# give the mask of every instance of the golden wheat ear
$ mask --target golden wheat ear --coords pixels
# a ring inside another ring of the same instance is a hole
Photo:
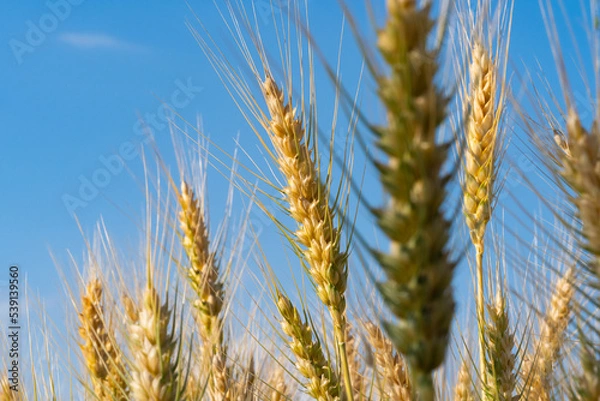
[[[133,369],[130,386],[133,399],[140,400],[174,401],[179,398],[179,384],[175,357],[178,341],[174,328],[173,313],[168,301],[161,303],[160,297],[153,285],[149,282],[143,292],[141,301],[138,307],[131,298],[126,298],[124,302],[129,319],[129,339],[130,350],[133,361]]]
[[[455,265],[447,250],[450,233],[450,225],[442,210],[447,198],[445,189],[449,178],[441,172],[447,157],[448,145],[436,142],[441,125],[445,121],[448,99],[434,83],[438,67],[438,51],[429,49],[428,42],[434,23],[430,17],[431,3],[417,9],[416,1],[388,1],[387,23],[378,33],[378,47],[391,72],[389,76],[378,76],[378,94],[387,112],[387,125],[376,129],[377,145],[387,158],[387,162],[377,164],[383,189],[389,197],[388,204],[375,212],[378,225],[391,242],[389,253],[376,252],[375,255],[386,276],[386,280],[377,284],[384,302],[397,320],[383,323],[389,338],[408,361],[416,396],[423,401],[433,401],[435,396],[432,372],[444,361],[455,306],[450,285]]]
[[[115,400],[120,401],[126,400],[128,396],[127,384],[124,378],[125,372],[121,350],[117,344],[114,335],[106,325],[102,301],[103,285],[99,279],[93,278],[87,284],[81,299],[81,311],[79,315],[80,321],[79,334],[82,341],[80,346],[93,385],[94,393],[98,400],[103,401]]]
[[[552,375],[553,369],[559,358],[561,349],[565,338],[565,333],[572,316],[571,304],[575,292],[574,279],[574,269],[569,269],[564,275],[557,280],[554,291],[544,317],[540,322],[540,336],[534,347],[534,352],[526,356],[522,369],[522,375],[525,382],[523,393],[528,395],[532,399],[549,399],[553,390]]]
[[[407,401],[412,399],[412,389],[410,375],[406,364],[401,355],[396,352],[392,343],[378,326],[371,322],[365,322],[365,329],[368,341],[372,349],[374,356],[374,365],[376,370],[378,388],[380,399],[385,400],[405,400]]]
[[[300,372],[308,381],[305,385],[307,393],[317,400],[325,400],[330,401],[339,400],[340,396],[340,386],[339,379],[335,370],[326,358],[318,338],[313,331],[311,326],[303,321],[298,311],[287,297],[280,293],[277,296],[277,307],[279,312],[282,317],[281,323],[281,327],[284,333],[290,338],[289,345],[297,360],[296,366]]]

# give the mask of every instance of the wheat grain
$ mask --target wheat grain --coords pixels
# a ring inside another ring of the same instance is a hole
[[[94,278],[89,281],[82,297],[82,307],[79,315],[80,321],[79,334],[83,342],[80,346],[86,365],[91,377],[95,395],[101,401],[123,401],[127,399],[127,387],[124,377],[125,373],[120,352],[114,339],[114,334],[109,333],[104,320],[102,301],[103,288],[100,279]]]
[[[282,368],[277,368],[270,378],[268,384],[268,390],[266,391],[269,395],[266,400],[273,401],[283,401],[289,399],[288,392],[288,387],[285,381],[284,372]]]
[[[390,340],[408,361],[413,378],[413,384],[422,401],[434,400],[432,373],[444,360],[454,307],[450,284],[455,266],[446,250],[450,227],[442,212],[442,205],[446,198],[445,186],[448,178],[440,173],[447,154],[447,145],[436,145],[436,133],[445,118],[448,100],[435,85],[435,76],[438,69],[437,50],[428,50],[428,38],[434,24],[429,16],[431,3],[417,9],[415,1],[389,1],[387,23],[378,33],[378,47],[385,61],[390,66],[391,76],[378,76],[378,93],[387,111],[388,125],[375,130],[379,147],[388,159],[386,164],[377,164],[384,190],[390,197],[389,205],[375,212],[378,224],[391,241],[389,254],[375,253],[388,280],[378,285],[384,301],[399,322],[385,324]]]
[[[314,335],[310,325],[303,322],[297,310],[287,298],[279,293],[277,301],[278,310],[282,317],[281,326],[284,333],[291,338],[290,343],[290,348],[297,358],[296,366],[298,370],[308,381],[305,385],[307,393],[317,400],[332,401],[340,399],[340,391],[338,377],[327,359],[326,359],[318,339],[313,339]]]

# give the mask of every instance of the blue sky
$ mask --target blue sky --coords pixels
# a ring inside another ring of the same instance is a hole
[[[176,105],[181,114],[192,121],[200,113],[205,128],[215,142],[233,151],[235,134],[255,147],[253,136],[186,26],[185,21],[194,18],[185,2],[150,0],[143,2],[62,0],[38,1],[7,1],[0,16],[0,117],[3,125],[0,145],[0,273],[11,263],[19,264],[31,287],[54,306],[62,291],[50,249],[64,262],[67,248],[79,257],[83,251],[82,236],[64,200],[70,196],[77,197],[86,180],[96,179],[107,183],[96,193],[87,191],[88,199],[75,210],[86,233],[90,233],[94,223],[103,216],[112,232],[126,243],[137,244],[138,236],[135,224],[142,218],[143,196],[138,182],[143,176],[140,157],[133,155],[131,146],[139,145],[136,123],[139,115],[150,119],[156,116],[156,136],[160,147],[167,155],[171,147],[167,129],[160,128],[161,99]],[[520,65],[532,66],[537,57],[548,78],[554,82],[554,69],[537,1],[516,0],[511,55],[511,65],[521,72]],[[326,50],[335,54],[339,28],[339,11],[336,2],[311,1],[312,31]],[[190,0],[190,4],[216,38],[225,40],[227,36],[211,2]],[[132,155],[127,165],[132,174],[124,169],[106,177],[94,175],[118,153]],[[572,1],[566,7],[575,25],[581,20],[578,2]],[[219,198],[227,186],[219,176],[215,181],[215,197]],[[268,24],[269,14],[261,7],[260,23]],[[355,49],[350,45],[346,59],[356,58]],[[360,13],[359,22],[366,23],[366,14]],[[358,67],[348,67],[351,77]]]

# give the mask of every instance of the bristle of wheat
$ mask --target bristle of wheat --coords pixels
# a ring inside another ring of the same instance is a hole
[[[540,323],[540,337],[535,346],[535,352],[526,357],[523,369],[525,379],[527,383],[527,392],[532,400],[544,400],[549,399],[551,392],[551,382],[553,366],[557,361],[561,347],[564,341],[564,335],[572,315],[571,302],[575,291],[574,282],[574,269],[569,269],[557,282],[545,317]]]
[[[381,399],[386,400],[408,401],[412,400],[412,391],[410,377],[407,367],[402,358],[394,349],[392,342],[388,339],[380,328],[371,322],[365,322],[365,328],[369,342],[374,352],[375,360],[375,365],[382,377],[383,381],[379,390]]]
[[[323,400],[332,401],[340,399],[340,392],[339,381],[335,371],[325,357],[319,341],[314,339],[314,334],[310,325],[302,321],[297,309],[292,304],[289,299],[279,293],[277,301],[278,310],[282,317],[281,326],[284,333],[290,337],[290,347],[296,358],[296,366],[298,370],[308,381],[305,385],[307,393],[318,400]]]
[[[80,346],[92,381],[95,395],[100,401],[111,400],[121,401],[127,399],[127,392],[121,353],[116,344],[113,334],[109,333],[103,316],[102,295],[103,290],[101,280],[94,278],[89,281],[82,297],[82,309],[79,315],[80,321],[79,334],[83,342]]]
[[[486,362],[487,375],[485,376],[487,381],[484,393],[487,399],[497,401],[511,401],[516,385],[516,356],[513,350],[515,344],[514,335],[510,326],[504,295],[500,290],[496,297],[495,303],[488,307],[489,319],[485,332],[487,357]]]
[[[138,401],[173,401],[178,399],[177,367],[174,358],[177,341],[171,328],[172,313],[167,302],[161,305],[159,296],[154,287],[150,286],[144,290],[142,304],[135,311],[131,304],[127,307],[129,316],[136,318],[129,323],[130,346],[133,359],[133,369],[130,386],[133,398]]]
[[[389,254],[377,253],[377,258],[386,275],[387,281],[378,284],[385,303],[400,323],[385,323],[388,336],[395,346],[407,359],[414,377],[413,384],[423,401],[434,400],[434,387],[431,373],[445,358],[454,306],[450,284],[455,266],[446,250],[451,225],[443,215],[442,205],[446,199],[445,185],[448,179],[441,172],[447,153],[447,146],[436,144],[436,134],[446,115],[447,99],[435,85],[435,78],[438,67],[436,50],[428,50],[428,38],[434,24],[429,16],[431,3],[417,9],[414,1],[388,1],[388,16],[386,24],[378,33],[378,45],[383,58],[390,67],[391,75],[378,78],[378,94],[387,110],[387,126],[375,129],[379,147],[388,159],[386,164],[377,164],[384,190],[390,197],[389,205],[376,212],[378,224],[391,241]]]

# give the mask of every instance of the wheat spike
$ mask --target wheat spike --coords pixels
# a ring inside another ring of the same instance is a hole
[[[133,358],[133,371],[130,385],[133,398],[137,401],[174,401],[178,399],[177,367],[173,357],[177,346],[177,340],[174,335],[174,331],[171,327],[172,313],[167,302],[161,305],[159,295],[151,284],[144,291],[141,305],[138,309],[130,298],[126,298],[125,304],[130,320],[129,329],[131,353]]]
[[[103,288],[100,279],[94,278],[89,281],[82,297],[82,309],[79,315],[80,321],[79,334],[83,342],[80,346],[89,373],[91,377],[95,395],[100,401],[123,401],[127,399],[127,386],[123,376],[125,373],[122,361],[122,356],[116,344],[113,334],[109,332],[105,324],[103,313],[102,298]]]
[[[486,344],[486,351],[488,355],[486,362],[487,373],[485,377],[487,381],[484,394],[491,401],[511,401],[516,384],[516,356],[513,350],[515,342],[514,337],[509,324],[508,312],[506,306],[504,294],[499,290],[496,296],[495,302],[488,307],[489,319],[485,332]]]
[[[448,145],[436,145],[436,134],[445,117],[448,100],[435,85],[435,77],[438,69],[437,50],[428,50],[428,38],[434,24],[429,15],[431,8],[430,2],[418,10],[415,1],[388,0],[388,20],[378,34],[378,45],[383,58],[390,67],[391,75],[378,77],[378,93],[387,111],[388,125],[375,130],[379,147],[387,157],[387,164],[377,163],[383,187],[390,199],[387,206],[375,212],[380,227],[391,241],[390,253],[375,253],[388,281],[377,284],[385,302],[399,323],[386,322],[385,328],[396,349],[405,356],[409,364],[414,386],[422,401],[430,401],[435,398],[432,373],[444,360],[449,337],[450,326],[454,311],[454,302],[450,287],[455,264],[450,258],[446,249],[451,225],[443,215],[442,206],[446,198],[446,184],[449,178],[442,175],[441,170],[447,155]]]
[[[341,236],[333,221],[334,213],[328,203],[328,192],[320,180],[318,170],[310,149],[304,140],[305,131],[301,119],[296,118],[296,113],[291,104],[286,104],[283,93],[269,74],[261,87],[271,119],[268,128],[271,140],[276,152],[278,166],[287,180],[283,192],[289,204],[289,213],[295,219],[299,226],[295,233],[296,239],[305,249],[304,254],[309,266],[309,273],[317,287],[317,295],[329,310],[333,321],[335,338],[341,361],[345,387],[348,398],[352,398],[352,387],[345,344],[346,324],[346,299],[345,295],[348,274],[346,260],[348,255],[340,249]]]
[[[351,324],[348,324],[346,330],[346,349],[348,357],[350,374],[351,374],[353,390],[354,401],[359,401],[365,399],[364,389],[365,391],[365,381],[363,375],[363,369],[360,352],[357,341],[352,331],[353,328]]]
[[[21,388],[18,388],[18,391],[14,391],[11,387],[11,385],[6,377],[2,377],[0,381],[0,401],[20,401],[24,399]]]
[[[181,185],[180,202],[181,210],[179,215],[180,225],[183,232],[183,245],[190,262],[188,270],[188,279],[198,298],[194,303],[200,322],[199,329],[203,340],[209,347],[220,346],[222,341],[222,322],[220,316],[223,305],[223,285],[219,280],[219,271],[215,255],[209,251],[209,245],[208,230],[201,201],[197,199],[191,187],[184,180]]]
[[[292,304],[289,299],[279,293],[277,301],[278,310],[282,317],[281,326],[284,333],[291,338],[290,343],[290,348],[297,358],[296,366],[299,371],[308,381],[305,385],[308,394],[318,400],[329,401],[340,400],[340,391],[338,378],[324,354],[318,339],[313,339],[313,332],[310,325],[303,322],[297,310]]]
[[[523,375],[526,382],[526,390],[531,400],[545,401],[550,399],[551,391],[551,382],[553,366],[558,359],[559,353],[564,340],[564,334],[571,318],[571,302],[575,289],[573,284],[574,276],[574,269],[569,269],[557,282],[545,317],[540,323],[540,337],[535,346],[535,353],[526,357],[523,369]]]
[[[227,350],[223,342],[223,318],[221,314],[224,296],[223,285],[219,277],[219,270],[215,254],[210,252],[208,229],[205,218],[202,198],[197,199],[192,188],[186,182],[182,181],[179,199],[181,210],[179,214],[180,227],[183,233],[182,243],[190,263],[188,270],[188,279],[197,297],[194,302],[200,335],[203,341],[203,348],[202,352],[205,367],[210,371],[209,390],[214,401],[229,400],[231,396],[230,385],[230,369],[227,365]]]
[[[474,401],[474,397],[473,393],[471,373],[467,361],[462,361],[457,377],[457,379],[454,390],[454,401]]]
[[[365,327],[369,342],[374,351],[375,361],[375,366],[382,371],[378,372],[383,376],[382,388],[379,389],[381,400],[387,400],[408,401],[412,400],[412,391],[410,379],[407,367],[402,358],[394,349],[393,345],[378,326],[370,322],[366,322]]]
[[[285,380],[284,372],[282,368],[277,368],[271,376],[268,382],[268,387],[266,393],[270,395],[266,399],[270,401],[283,401],[289,399],[288,391],[288,387]]]
[[[487,49],[480,42],[475,42],[472,49],[472,60],[469,70],[469,77],[471,85],[471,93],[468,99],[468,106],[471,110],[468,115],[465,157],[465,180],[463,196],[464,213],[473,243],[478,249],[482,248],[486,227],[491,215],[491,207],[497,164],[498,117],[501,110],[497,109],[495,103],[497,89],[496,70],[494,62]]]

